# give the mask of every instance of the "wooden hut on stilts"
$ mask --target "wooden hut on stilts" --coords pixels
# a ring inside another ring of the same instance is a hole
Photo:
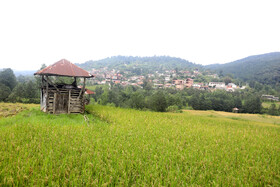
[[[74,113],[84,113],[85,105],[85,88],[86,78],[92,78],[93,76],[88,72],[66,60],[63,59],[35,73],[34,75],[41,75],[41,109],[42,111],[54,114],[69,113],[67,114]],[[55,84],[51,79],[52,76],[61,77],[73,77],[75,81],[71,84]],[[83,78],[83,85],[80,89],[77,85],[77,78]]]

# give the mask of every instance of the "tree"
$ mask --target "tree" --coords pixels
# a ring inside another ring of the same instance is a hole
[[[16,85],[17,83],[16,78],[14,74],[12,69],[8,68],[0,72],[0,83],[4,84],[5,86],[9,87],[10,90],[14,90],[13,89]]]
[[[250,80],[252,81],[249,81],[249,86],[252,88],[254,88],[256,83],[254,80]]]
[[[260,113],[262,108],[260,97],[256,96],[248,96],[250,97],[246,99],[244,103],[243,110],[244,108],[244,112],[249,113]]]
[[[33,81],[29,80],[29,81],[21,83],[19,82],[16,86],[12,91],[7,100],[10,102],[17,102],[34,103],[39,103],[39,91],[37,88],[36,81]]]
[[[162,91],[158,91],[152,95],[151,100],[151,106],[152,110],[160,112],[165,112],[168,105],[167,106],[167,102],[164,94]]]
[[[228,76],[223,79],[223,80],[225,83],[227,85],[232,82],[232,79]]]
[[[223,70],[220,70],[218,74],[219,77],[223,77]]]
[[[96,100],[94,101],[98,101],[98,100],[102,95],[104,92],[103,88],[98,86],[95,88],[95,95],[94,93],[93,98]]]
[[[212,109],[211,107],[211,103],[212,104],[210,99],[206,97],[205,96],[204,94],[200,94],[199,101],[199,106],[201,110],[208,110]]]
[[[37,98],[39,97],[38,92],[38,90],[36,86],[36,83],[32,81],[28,81],[26,84],[25,94],[25,98],[31,99],[33,98]]]
[[[1,83],[0,84],[0,101],[5,101],[8,97],[10,95],[11,91],[9,87]]]
[[[108,94],[108,90],[105,90],[104,93],[103,93],[98,101],[98,103],[102,105],[106,105],[109,101]]]
[[[42,70],[47,67],[46,64],[42,64],[40,70]]]
[[[136,92],[132,94],[130,99],[129,101],[129,105],[131,108],[142,109],[145,107],[144,100],[145,99],[143,95],[140,92]]]
[[[25,96],[25,83],[18,83],[9,96],[8,99],[9,102],[22,102],[22,98],[26,97]]]
[[[115,91],[115,89],[113,90],[109,90],[108,93],[108,99],[109,103],[114,103],[115,105],[115,106],[119,107],[121,103],[120,99],[119,95],[120,96],[118,92]]]
[[[200,109],[199,96],[200,95],[192,95],[191,99],[190,99],[189,103],[192,107],[193,109],[198,110]]]
[[[152,85],[153,87],[152,83],[150,83],[148,79],[144,79],[143,84],[143,89],[144,89],[148,91],[152,90]]]
[[[261,91],[263,89],[263,85],[257,82],[256,82],[254,87],[257,91]]]
[[[236,107],[240,109],[241,107],[242,109],[242,101],[239,97],[235,97],[234,100],[234,107]]]

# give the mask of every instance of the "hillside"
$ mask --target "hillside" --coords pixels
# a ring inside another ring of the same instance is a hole
[[[180,58],[171,57],[167,56],[142,57],[122,56],[112,56],[114,57],[109,57],[101,60],[95,61],[88,61],[84,63],[80,64],[75,64],[77,65],[84,69],[89,70],[93,68],[101,68],[106,67],[109,69],[127,70],[133,68],[137,68],[144,72],[148,72],[156,70],[160,70],[169,69],[167,70],[178,68],[178,69],[193,68],[197,68],[201,67],[201,66]]]
[[[276,85],[280,83],[280,52],[275,52],[273,53],[269,53],[260,55],[250,56],[249,57],[232,62],[224,64],[215,64],[206,66],[204,67],[212,70],[216,70],[218,72],[222,71],[223,75],[230,74],[234,75],[234,77],[239,78],[245,81],[255,80],[264,84]]]
[[[257,81],[264,84],[274,85],[279,85],[280,79],[280,52],[274,52],[265,54],[252,56],[228,63],[224,64],[215,64],[204,66],[199,65],[180,58],[165,56],[141,57],[123,56],[119,56],[109,57],[101,60],[95,61],[88,61],[84,63],[77,65],[84,69],[88,70],[101,68],[106,67],[110,70],[115,69],[122,71],[130,71],[135,73],[139,75],[147,73],[152,73],[156,71],[172,70],[176,69],[180,70],[193,69],[208,69],[213,70],[217,72],[222,72],[223,75],[231,74],[235,77],[247,82],[252,81]]]
[[[238,114],[218,113],[210,111],[186,111],[182,113],[162,113],[136,110],[96,105],[88,105],[86,115],[74,114],[51,115],[41,112],[38,106],[11,117],[0,118],[0,186],[151,186],[206,186],[210,185],[235,186],[279,186],[280,167],[279,163],[280,157],[280,126],[268,117],[258,115],[242,116]],[[276,120],[280,117],[270,117]]]

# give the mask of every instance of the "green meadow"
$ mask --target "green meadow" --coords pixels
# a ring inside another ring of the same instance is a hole
[[[214,185],[237,186],[262,186],[267,185],[280,186],[280,125],[273,120],[259,120],[260,116],[256,116],[257,120],[253,120],[255,116],[245,117],[222,113],[217,114],[212,112],[206,113],[199,111],[185,111],[181,113],[161,113],[96,105],[88,105],[86,115],[74,114],[53,115],[40,112],[39,106],[27,107],[22,111],[14,115],[0,118],[0,186],[40,186],[44,185],[57,186],[154,186],[187,186],[191,185],[210,186]]]
[[[268,108],[273,104],[275,104],[278,109],[280,105],[280,102],[275,102],[265,101],[267,102],[263,102],[262,105],[264,108]]]

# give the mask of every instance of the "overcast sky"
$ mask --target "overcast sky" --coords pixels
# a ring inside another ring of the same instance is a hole
[[[0,69],[9,67],[19,70],[35,70],[40,68],[43,63],[49,65],[64,58],[74,63],[82,63],[89,60],[97,60],[115,55],[140,56],[168,55],[185,59],[195,63],[202,64],[224,63],[236,60],[247,56],[271,52],[280,51],[280,0],[265,0],[261,1],[255,0],[176,0],[107,0],[90,1],[52,0],[44,1],[36,0],[0,1]]]

